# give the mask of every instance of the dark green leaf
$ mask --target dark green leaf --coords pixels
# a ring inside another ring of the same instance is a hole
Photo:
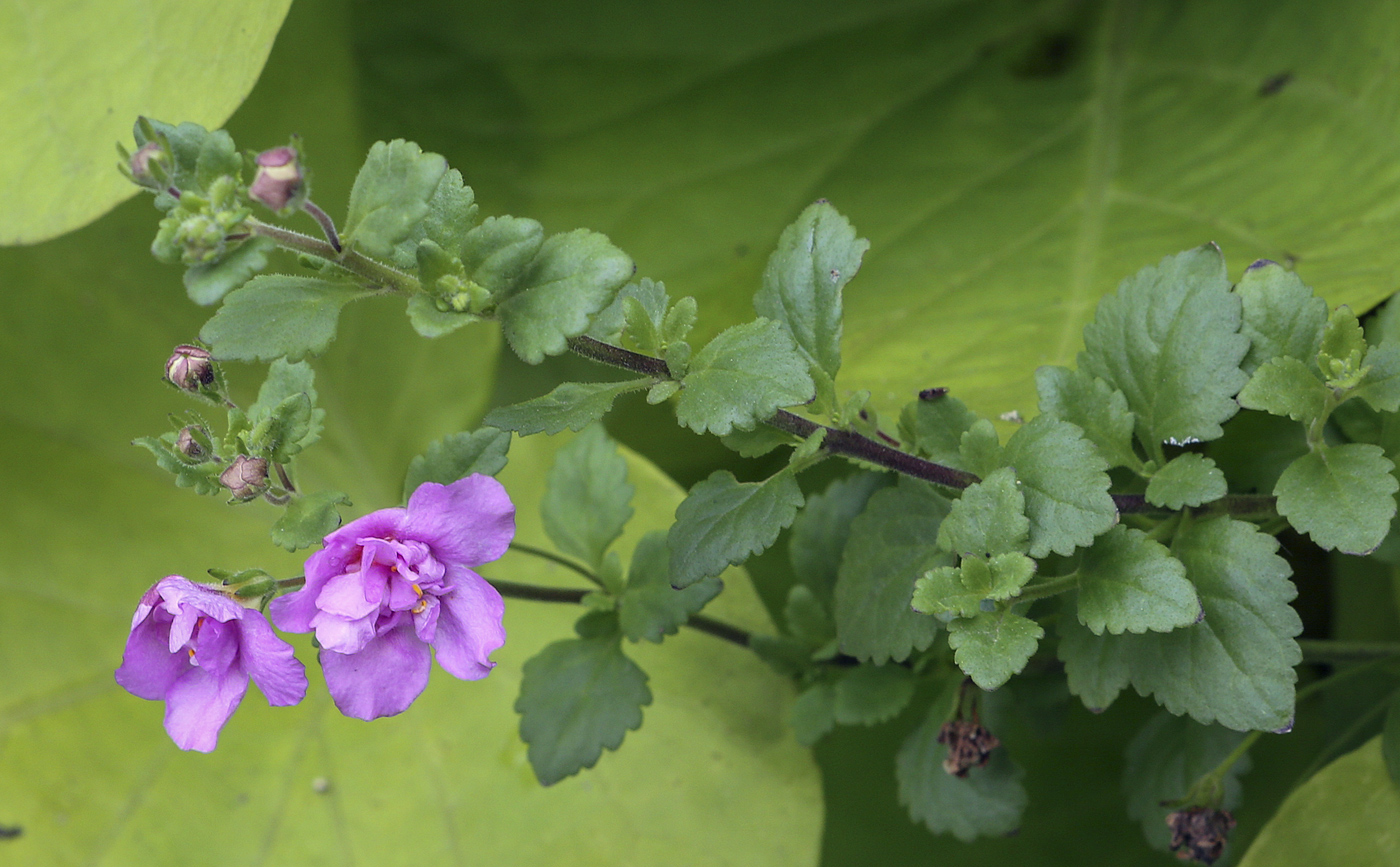
[[[1056,366],[1045,366],[1037,369],[1035,374],[1041,412],[1050,414],[1080,427],[1086,436],[1097,448],[1110,467],[1122,466],[1138,469],[1142,464],[1133,447],[1134,415],[1129,411],[1126,397],[1103,380],[1082,371]]]
[[[433,482],[446,485],[473,474],[496,475],[505,467],[512,438],[508,432],[487,426],[473,432],[461,432],[449,435],[430,444],[424,454],[417,456],[410,462],[405,478],[403,495],[405,502],[423,482]]]
[[[1349,396],[1360,397],[1376,411],[1393,412],[1400,410],[1400,342],[1390,341],[1370,348],[1367,352],[1362,365],[1368,369],[1358,385]]]
[[[1026,550],[1030,523],[1025,514],[1025,499],[1013,469],[1003,468],[988,475],[980,482],[968,487],[952,505],[950,513],[940,526],[937,539],[940,548],[958,555],[989,555]]]
[[[851,526],[834,591],[834,614],[841,651],[862,660],[881,664],[891,659],[902,662],[915,650],[925,650],[933,641],[939,627],[939,621],[911,610],[910,604],[915,583],[928,569],[951,565],[955,559],[937,549],[935,542],[940,524],[950,511],[950,503],[930,485],[905,479],[898,486],[877,492]]]
[[[1400,484],[1391,473],[1394,466],[1378,445],[1354,444],[1323,446],[1295,460],[1283,473],[1274,489],[1279,513],[1296,529],[1307,534],[1322,548],[1353,554],[1365,554],[1376,548],[1385,537],[1396,510],[1394,495]]]
[[[1095,634],[1151,631],[1166,632],[1195,623],[1202,613],[1201,604],[1181,562],[1173,557],[1167,548],[1138,530],[1118,526],[1094,540],[1094,544],[1082,553],[1079,568],[1078,619]]]
[[[337,509],[339,505],[352,506],[349,497],[339,491],[322,491],[309,495],[294,498],[288,505],[284,513],[271,527],[272,541],[290,552],[320,543],[325,536],[340,526],[342,520]]]
[[[812,746],[833,729],[836,723],[835,714],[835,690],[831,683],[819,682],[809,687],[799,695],[792,705],[789,717],[795,739],[804,746]]]
[[[944,393],[925,399],[921,398],[906,405],[901,413],[899,424],[900,437],[908,447],[937,463],[966,470],[960,451],[963,434],[978,421],[978,417],[961,401]]]
[[[601,419],[610,410],[617,396],[651,386],[653,379],[640,379],[617,382],[562,383],[546,395],[515,405],[492,410],[483,421],[489,425],[526,436],[542,432],[553,436],[566,428],[576,432]]]
[[[1139,732],[1127,746],[1122,784],[1128,815],[1141,824],[1146,839],[1153,848],[1166,851],[1172,837],[1165,820],[1171,808],[1162,804],[1182,799],[1201,777],[1215,769],[1243,739],[1243,734],[1217,726],[1203,726],[1187,718],[1159,712]],[[1233,810],[1241,800],[1240,776],[1251,768],[1248,754],[1233,764],[1224,779],[1224,809]]]
[[[873,725],[894,718],[906,707],[914,694],[915,676],[910,668],[891,663],[883,665],[862,665],[849,670],[835,683],[833,712],[836,722],[845,725]]]
[[[194,303],[204,306],[211,306],[222,299],[230,292],[244,284],[267,265],[267,254],[276,247],[273,241],[263,237],[252,237],[239,244],[217,261],[193,266],[187,269],[183,278],[188,296]]]
[[[1275,415],[1288,417],[1306,424],[1319,417],[1326,411],[1330,390],[1304,361],[1288,356],[1278,356],[1262,364],[1255,372],[1237,398],[1243,408],[1263,410]]]
[[[1123,393],[1136,418],[1137,435],[1154,449],[1162,442],[1182,444],[1219,438],[1222,424],[1239,409],[1233,398],[1247,380],[1239,365],[1251,345],[1248,338],[1238,333],[1242,319],[1240,298],[1231,293],[1222,252],[1212,244],[1165,258],[1159,265],[1147,267],[1123,281],[1117,292],[1101,300],[1094,321],[1084,328],[1085,351],[1079,355],[1079,368],[1103,379]]]
[[[771,416],[779,408],[802,403],[812,398],[814,386],[805,361],[798,351],[789,332],[781,323],[761,318],[755,321],[727,329],[698,352],[691,361],[676,408],[678,421],[698,433],[711,432],[723,436],[735,428],[748,429]]]
[[[830,643],[836,637],[834,620],[813,591],[805,584],[798,583],[790,587],[784,609],[783,621],[786,625],[788,633],[814,650],[821,648]]]
[[[1057,621],[1057,631],[1060,638],[1057,649],[1058,658],[1064,663],[1069,692],[1081,699],[1086,708],[1094,712],[1100,712],[1108,708],[1131,680],[1131,673],[1121,639],[1108,634],[1096,635],[1080,623],[1076,615],[1075,594],[1068,594]]]
[[[1037,417],[1016,431],[1003,450],[1002,461],[1016,470],[1016,478],[1025,497],[1025,512],[1030,521],[1029,554],[1041,559],[1051,552],[1067,555],[1077,547],[1086,545],[1117,522],[1117,509],[1108,493],[1110,483],[1105,462],[1077,426],[1048,415]]]
[[[1008,611],[978,613],[975,617],[955,620],[949,623],[949,646],[954,649],[956,663],[983,690],[996,689],[1022,669],[1035,651],[1045,631],[1034,621]]]
[[[632,555],[626,587],[618,602],[618,614],[623,635],[635,642],[643,639],[659,643],[665,635],[675,634],[690,616],[698,612],[724,588],[719,578],[708,578],[681,589],[673,588],[670,581],[669,558],[665,531],[651,531],[639,541]]]
[[[1240,332],[1251,339],[1251,346],[1241,365],[1245,372],[1252,375],[1262,365],[1278,356],[1288,356],[1312,364],[1319,348],[1328,317],[1327,302],[1313,294],[1295,273],[1274,262],[1261,259],[1248,267],[1234,291],[1242,300],[1242,321]]]
[[[551,785],[597,763],[603,749],[616,750],[628,731],[641,727],[643,707],[652,702],[646,674],[622,652],[618,635],[564,640],[551,644],[524,664],[520,693],[514,708],[521,714],[520,736],[528,745],[528,758],[541,784]]]
[[[547,487],[541,506],[544,527],[550,538],[562,552],[575,556],[596,568],[602,565],[604,552],[620,534],[633,513],[630,503],[635,488],[627,482],[627,465],[616,444],[599,424],[585,429],[557,452],[555,462],[547,475]]]
[[[890,474],[865,472],[832,482],[824,492],[807,497],[806,504],[793,523],[789,545],[789,557],[796,580],[810,587],[820,601],[829,604],[853,521],[865,508],[871,496],[878,490],[892,483],[893,478]]]
[[[229,294],[220,310],[200,330],[200,339],[210,346],[215,357],[222,360],[269,361],[284,357],[291,362],[322,353],[334,338],[341,309],[348,303],[372,294],[356,286],[314,278],[283,275],[259,275]]]
[[[676,511],[676,521],[669,532],[670,578],[673,587],[684,588],[704,579],[717,576],[730,565],[737,565],[772,545],[781,530],[791,524],[803,502],[803,496],[791,472],[784,470],[762,482],[739,483],[729,471],[717,471],[695,486]]]
[[[1213,460],[1197,453],[1188,452],[1178,455],[1154,473],[1146,489],[1146,498],[1149,503],[1173,510],[1197,506],[1220,499],[1228,493],[1226,479]]]
[[[1382,753],[1392,784],[1400,791],[1400,692],[1397,692],[1392,698],[1387,709],[1382,731],[1381,743]]]
[[[951,775],[941,768],[948,748],[937,740],[947,709],[936,702],[928,717],[904,742],[895,758],[899,799],[915,821],[920,822],[935,834],[950,833],[962,842],[970,842],[980,836],[1007,835],[1017,830],[1027,803],[1027,796],[1021,781],[1024,773],[1012,763],[1004,749],[995,750],[987,766],[971,768],[964,779]]]
[[[400,244],[412,237],[429,215],[429,204],[448,169],[446,160],[438,154],[424,153],[417,144],[398,139],[391,142],[376,142],[371,148],[351,190],[348,212],[342,232],[345,244],[373,257],[392,258]]]
[[[548,237],[520,280],[521,288],[503,301],[497,311],[507,340],[518,355],[528,363],[537,364],[547,355],[558,355],[567,349],[567,339],[583,334],[588,328],[591,318],[606,307],[635,270],[632,260],[601,234],[583,230]]]

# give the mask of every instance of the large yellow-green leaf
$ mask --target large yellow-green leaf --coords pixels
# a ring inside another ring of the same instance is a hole
[[[1384,0],[1321,4],[1307,0],[1191,0],[1172,4],[1134,0],[889,0],[859,3],[804,0],[569,3],[425,0],[412,6],[357,6],[366,98],[375,135],[410,135],[460,165],[488,210],[501,203],[561,230],[583,225],[605,232],[675,295],[699,295],[702,336],[753,315],[749,300],[782,227],[818,196],[829,198],[872,243],[861,272],[847,287],[842,387],[872,389],[881,407],[895,408],[929,385],[946,385],[984,414],[1034,410],[1033,368],[1072,360],[1097,299],[1138,268],[1213,239],[1222,246],[1234,276],[1258,256],[1289,263],[1329,301],[1364,309],[1400,286],[1400,247],[1393,243],[1400,178],[1400,6]]]
[[[1400,866],[1400,792],[1388,774],[1381,749],[1381,738],[1377,736],[1355,751],[1329,764],[1292,794],[1260,833],[1240,863],[1240,867],[1352,867],[1363,864],[1372,867]]]
[[[114,170],[116,141],[132,147],[131,128],[137,114],[199,123],[213,129],[229,117],[255,83],[292,0],[249,0],[237,3],[197,0],[9,0],[0,6],[0,157],[0,189],[6,190],[6,205],[0,212],[0,244],[27,244],[47,239],[88,223],[137,190]]]

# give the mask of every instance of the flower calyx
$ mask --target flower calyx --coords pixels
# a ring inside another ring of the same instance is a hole
[[[234,502],[244,502],[254,499],[267,490],[269,462],[263,458],[255,458],[244,455],[238,455],[219,477],[219,482],[230,491]]]

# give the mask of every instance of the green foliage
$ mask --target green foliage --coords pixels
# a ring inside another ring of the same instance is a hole
[[[1295,460],[1283,473],[1275,487],[1278,511],[1298,530],[1307,533],[1321,548],[1355,554],[1365,554],[1376,548],[1385,537],[1396,510],[1394,495],[1400,484],[1391,473],[1394,465],[1379,446],[1364,444],[1348,444],[1337,446],[1323,446]]]
[[[1116,293],[1101,300],[1093,322],[1084,330],[1085,348],[1079,358],[1079,367],[1122,391],[1136,420],[1136,433],[1152,454],[1165,442],[1180,444],[1216,439],[1222,434],[1220,426],[1239,409],[1232,398],[1247,382],[1239,366],[1250,346],[1248,338],[1238,334],[1242,319],[1240,298],[1231,293],[1223,257],[1218,247],[1209,245],[1163,259],[1158,266],[1145,268],[1123,282]]]
[[[830,682],[816,682],[802,692],[793,704],[790,712],[789,721],[797,742],[805,746],[813,746],[835,727],[835,688]]]
[[[1306,423],[1326,415],[1331,399],[1331,392],[1304,361],[1290,356],[1278,356],[1263,363],[1255,372],[1238,397],[1241,406],[1248,409],[1257,409]]]
[[[728,329],[716,337],[695,355],[683,380],[676,411],[679,422],[699,433],[711,432],[723,436],[736,428],[749,429],[771,416],[779,408],[805,402],[814,395],[813,381],[790,333],[782,323],[761,318],[754,321]]]
[[[343,492],[330,490],[293,498],[283,515],[272,525],[271,532],[273,543],[293,552],[320,543],[325,536],[340,526],[342,520],[337,507],[353,505],[350,500]]]
[[[371,148],[351,190],[348,212],[342,228],[343,242],[368,255],[380,258],[393,258],[396,249],[429,215],[429,204],[448,169],[446,161],[441,155],[423,152],[417,144],[397,139],[391,142],[376,142]]]
[[[829,612],[811,588],[805,584],[794,584],[789,590],[783,613],[783,620],[789,634],[812,650],[825,653],[830,649],[834,650],[832,643],[835,638],[835,625]]]
[[[1042,627],[1034,621],[1006,610],[990,612],[981,612],[970,618],[953,620],[948,626],[950,647],[954,649],[956,663],[982,689],[991,690],[1003,685],[1014,674],[1020,671],[1034,653],[1044,633]]]
[[[864,510],[872,494],[893,482],[889,474],[864,472],[834,481],[823,492],[809,496],[792,525],[788,550],[794,577],[811,589],[815,596],[828,605],[831,601],[843,555],[855,518]]]
[[[1106,382],[1083,371],[1054,366],[1046,366],[1037,369],[1035,374],[1041,412],[1055,416],[1080,427],[1089,441],[1093,443],[1110,468],[1122,466],[1138,470],[1143,464],[1133,448],[1134,415],[1129,411],[1126,396]]]
[[[675,634],[690,616],[702,610],[724,587],[718,578],[706,578],[683,589],[672,588],[670,577],[669,552],[664,531],[653,531],[642,538],[632,555],[625,589],[618,601],[618,616],[622,634],[633,642],[644,640],[660,643],[665,635]]]
[[[223,489],[217,480],[224,467],[212,460],[193,462],[175,449],[176,433],[167,433],[158,437],[137,437],[132,444],[146,449],[154,455],[159,468],[175,475],[175,482],[177,487],[194,489],[197,494],[208,495],[219,493]]]
[[[988,555],[1025,551],[1031,522],[1025,516],[1025,499],[1014,470],[1003,467],[990,474],[982,481],[967,488],[952,505],[950,512],[939,528],[937,540],[940,548],[959,555]]]
[[[1131,681],[1132,673],[1125,651],[1124,642],[1110,634],[1096,635],[1080,623],[1077,617],[1075,598],[1072,594],[1067,597],[1056,623],[1059,639],[1056,655],[1064,664],[1069,692],[1080,698],[1086,708],[1096,713],[1107,709]]]
[[[1203,726],[1187,718],[1161,712],[1154,716],[1131,741],[1126,750],[1122,784],[1128,815],[1140,824],[1147,841],[1154,848],[1165,851],[1169,846],[1171,835],[1165,820],[1172,807],[1163,805],[1184,798],[1200,778],[1215,769],[1243,739],[1244,735],[1216,726]],[[1251,763],[1247,755],[1231,766],[1224,779],[1223,808],[1232,811],[1241,801],[1241,776],[1250,770]]]
[[[199,305],[208,306],[218,303],[230,292],[241,286],[267,266],[267,254],[276,246],[267,238],[253,237],[239,244],[216,261],[192,266],[185,271],[184,282],[189,299]]]
[[[668,534],[670,553],[670,581],[675,588],[686,588],[702,580],[718,575],[730,565],[737,565],[771,546],[782,529],[791,525],[804,500],[791,469],[786,469],[761,482],[741,483],[729,471],[717,471],[695,486],[676,511],[675,522]]]
[[[846,672],[835,682],[832,709],[833,716],[836,722],[843,725],[873,725],[894,718],[906,707],[914,695],[916,679],[911,669],[896,664],[861,665]]]
[[[946,773],[941,766],[947,751],[946,745],[937,742],[939,731],[948,715],[944,703],[934,703],[926,719],[903,743],[896,758],[896,774],[899,800],[908,810],[912,818],[936,834],[949,833],[963,842],[969,842],[980,836],[1007,835],[1017,830],[1027,803],[1027,796],[1021,781],[1024,773],[1010,761],[1003,748],[995,751],[986,767],[973,767],[964,779]]]
[[[430,444],[424,454],[415,457],[409,464],[403,487],[403,500],[407,501],[417,487],[427,481],[446,485],[473,474],[496,475],[506,466],[511,437],[509,432],[486,426],[476,431],[451,434]]]
[[[520,737],[529,745],[528,758],[541,784],[551,785],[597,763],[604,749],[617,750],[628,730],[638,729],[642,722],[642,708],[653,701],[645,673],[622,652],[618,634],[556,641],[524,664],[520,695],[514,708],[521,714]]]
[[[896,486],[872,494],[863,513],[853,521],[834,589],[833,610],[841,652],[879,665],[889,660],[904,661],[914,651],[929,648],[938,632],[938,621],[911,610],[910,601],[916,580],[927,570],[952,563],[953,558],[934,546],[940,524],[949,513],[951,504],[928,484],[904,479]]]
[[[281,275],[259,275],[229,294],[220,310],[200,330],[200,339],[210,346],[215,357],[226,360],[269,361],[284,357],[290,361],[298,361],[307,356],[322,354],[334,338],[342,307],[372,294],[353,285],[316,278]]]
[[[1016,431],[1003,449],[1001,461],[1016,470],[1016,480],[1025,498],[1025,512],[1030,522],[1029,552],[1032,557],[1046,557],[1051,551],[1066,556],[1077,547],[1085,546],[1117,522],[1117,509],[1108,493],[1110,483],[1104,462],[1076,425],[1042,414]]]
[[[1215,461],[1198,453],[1186,452],[1176,456],[1154,473],[1147,487],[1145,496],[1148,502],[1169,509],[1178,510],[1184,507],[1194,507],[1220,499],[1229,492],[1224,474],[1217,467]]]
[[[963,436],[979,419],[959,399],[946,395],[926,399],[919,399],[905,406],[901,414],[899,426],[901,438],[910,449],[937,463],[961,469],[969,469],[963,463],[960,449]]]
[[[1118,526],[1096,539],[1093,545],[1083,552],[1078,569],[1077,617],[1094,635],[1172,631],[1195,623],[1203,614],[1201,604],[1181,562],[1171,555],[1167,548],[1138,530]]]
[[[546,395],[511,406],[494,409],[484,418],[484,423],[525,436],[543,432],[551,436],[567,429],[577,432],[600,419],[610,410],[617,396],[649,387],[653,381],[649,379],[636,379],[617,382],[562,383]]]
[[[1278,357],[1288,357],[1313,365],[1328,318],[1327,303],[1314,295],[1295,273],[1274,262],[1262,260],[1249,266],[1234,290],[1242,302],[1241,333],[1250,338],[1251,346],[1241,366],[1246,373],[1253,375],[1260,366]]]
[[[618,451],[617,445],[599,424],[585,430],[560,449],[547,477],[548,485],[541,507],[545,531],[562,552],[576,557],[595,568],[602,566],[605,551],[618,537],[634,513],[630,503],[635,489],[627,481],[627,463]]]
[[[1392,782],[1396,787],[1400,789],[1400,692],[1397,692],[1392,698],[1387,708],[1382,732],[1381,745],[1383,757]]]

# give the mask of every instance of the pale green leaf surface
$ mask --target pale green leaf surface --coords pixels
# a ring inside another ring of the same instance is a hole
[[[1202,614],[1201,604],[1181,562],[1172,557],[1168,549],[1139,530],[1117,526],[1095,540],[1094,544],[1083,552],[1079,566],[1078,618],[1093,634],[1154,631],[1166,632],[1193,624]]]
[[[540,507],[546,532],[561,552],[578,558],[596,569],[602,565],[604,553],[619,536],[635,512],[630,504],[635,488],[629,483],[627,462],[601,425],[593,425],[561,447],[547,475],[547,490]]]
[[[676,408],[677,420],[698,433],[710,432],[723,436],[735,428],[748,429],[769,417],[779,408],[802,403],[813,397],[813,382],[790,334],[781,323],[761,318],[729,329],[717,336],[693,357]]]
[[[1165,820],[1171,808],[1161,804],[1183,798],[1202,776],[1214,770],[1242,740],[1245,735],[1217,726],[1203,726],[1187,718],[1159,712],[1139,732],[1128,745],[1125,756],[1122,784],[1128,815],[1139,823],[1149,844],[1165,852],[1169,846],[1171,834]],[[1248,754],[1235,762],[1225,776],[1223,809],[1232,810],[1240,804],[1242,787],[1239,778],[1251,768],[1251,762]]]
[[[403,486],[403,499],[405,503],[422,483],[429,482],[446,485],[473,474],[496,475],[505,467],[511,442],[510,433],[491,427],[484,427],[478,430],[454,433],[430,443],[423,454],[416,457],[409,463]]]
[[[1362,864],[1390,867],[1400,864],[1400,790],[1390,781],[1381,752],[1379,736],[1353,752],[1332,762],[1293,792],[1259,834],[1240,862],[1240,867],[1344,867]]]
[[[1108,493],[1110,482],[1105,470],[1107,465],[1077,426],[1048,415],[1037,417],[1016,431],[1005,446],[1000,460],[1016,470],[1016,480],[1025,498],[1025,512],[1030,521],[1029,552],[1032,557],[1043,557],[1052,552],[1067,556],[1077,547],[1086,545],[1118,521],[1117,509]]]
[[[1154,473],[1147,487],[1145,495],[1148,502],[1166,508],[1176,510],[1184,507],[1195,507],[1224,497],[1229,492],[1225,476],[1212,459],[1197,453],[1187,452],[1176,456]]]
[[[410,298],[406,305],[406,315],[416,334],[426,338],[436,338],[448,335],[474,322],[479,321],[480,317],[466,312],[444,311],[438,308],[434,299],[426,294],[418,294]]]
[[[929,485],[903,480],[898,486],[879,491],[870,498],[864,511],[852,524],[834,590],[834,611],[840,650],[859,659],[880,664],[888,660],[903,661],[915,650],[927,649],[938,633],[938,621],[910,608],[915,582],[930,568],[951,565],[954,559],[934,546],[939,525],[949,512],[950,504]]]
[[[1367,351],[1362,366],[1369,368],[1352,395],[1363,399],[1375,410],[1383,412],[1394,412],[1400,408],[1400,341],[1388,341],[1372,347]]]
[[[51,238],[92,221],[138,190],[115,170],[114,141],[131,145],[131,127],[137,115],[198,123],[212,129],[225,122],[252,89],[290,5],[290,0],[255,0],[251,3],[207,6],[168,0],[87,0],[59,5],[43,0],[19,0],[0,9],[0,116],[7,119],[0,132],[0,188],[6,190],[7,204],[0,216],[0,244],[28,244]]]
[[[1257,409],[1276,415],[1307,423],[1319,417],[1325,411],[1329,393],[1328,387],[1310,368],[1307,363],[1291,356],[1279,356],[1265,362],[1255,370],[1250,380],[1238,395],[1239,404],[1246,409]]]
[[[634,642],[644,639],[656,643],[662,642],[664,636],[675,634],[691,615],[700,611],[721,592],[724,584],[717,578],[708,578],[679,590],[672,587],[670,578],[669,555],[665,531],[653,531],[641,539],[632,555],[625,589],[618,602],[618,614],[623,635]]]
[[[730,471],[718,470],[694,487],[675,512],[675,522],[669,531],[670,579],[673,586],[681,588],[720,574],[731,565],[737,565],[771,546],[781,531],[792,523],[803,502],[803,496],[791,472],[784,470],[761,482],[739,483]]]
[[[1016,596],[1035,574],[1037,562],[1021,553],[1005,553],[986,559],[979,557],[967,557],[962,562],[960,580],[967,589],[981,599],[1003,601]]]
[[[1135,420],[1122,393],[1105,382],[1082,371],[1058,366],[1045,366],[1037,369],[1035,374],[1040,410],[1080,427],[1110,467],[1123,466],[1137,468],[1142,464],[1133,447]]]
[[[963,491],[940,526],[937,539],[939,547],[957,555],[988,555],[1022,551],[1026,550],[1030,524],[1025,515],[1025,501],[1014,470],[1005,467],[997,470]]]
[[[1020,671],[1034,653],[1045,631],[1034,621],[1007,611],[980,613],[973,618],[953,620],[948,626],[950,647],[954,649],[956,663],[982,689],[991,690],[1003,685],[1012,675]]]
[[[222,307],[200,330],[200,339],[209,345],[215,357],[223,360],[268,361],[284,357],[292,361],[323,353],[335,337],[341,311],[347,304],[372,294],[357,286],[310,277],[283,275],[260,275],[228,295]]]
[[[545,395],[519,404],[494,409],[484,418],[484,423],[525,436],[540,433],[554,435],[566,429],[576,432],[601,419],[610,409],[618,396],[650,386],[652,379],[615,382],[562,383]]]
[[[1079,368],[1121,390],[1135,416],[1137,435],[1153,449],[1163,442],[1182,444],[1219,438],[1221,424],[1239,410],[1233,398],[1247,380],[1239,365],[1250,345],[1248,338],[1238,334],[1242,318],[1240,298],[1231,293],[1223,254],[1212,244],[1168,257],[1124,279],[1117,292],[1104,298],[1084,332],[1085,350],[1079,357]]]
[[[1294,528],[1309,535],[1320,547],[1352,554],[1365,554],[1376,548],[1385,537],[1396,510],[1395,493],[1400,485],[1391,473],[1394,465],[1378,445],[1352,443],[1338,446],[1325,446],[1296,459],[1283,473],[1274,489],[1278,510]]]
[[[1240,367],[1251,376],[1262,365],[1279,356],[1288,356],[1313,366],[1328,317],[1327,303],[1312,292],[1295,273],[1274,262],[1262,260],[1254,263],[1247,268],[1234,290],[1242,302],[1241,333],[1250,338],[1251,346]]]
[[[963,579],[962,567],[943,566],[927,571],[915,581],[910,606],[915,612],[936,616],[945,621],[958,617],[972,617],[979,613],[981,602],[986,598],[984,594],[969,590]]]

